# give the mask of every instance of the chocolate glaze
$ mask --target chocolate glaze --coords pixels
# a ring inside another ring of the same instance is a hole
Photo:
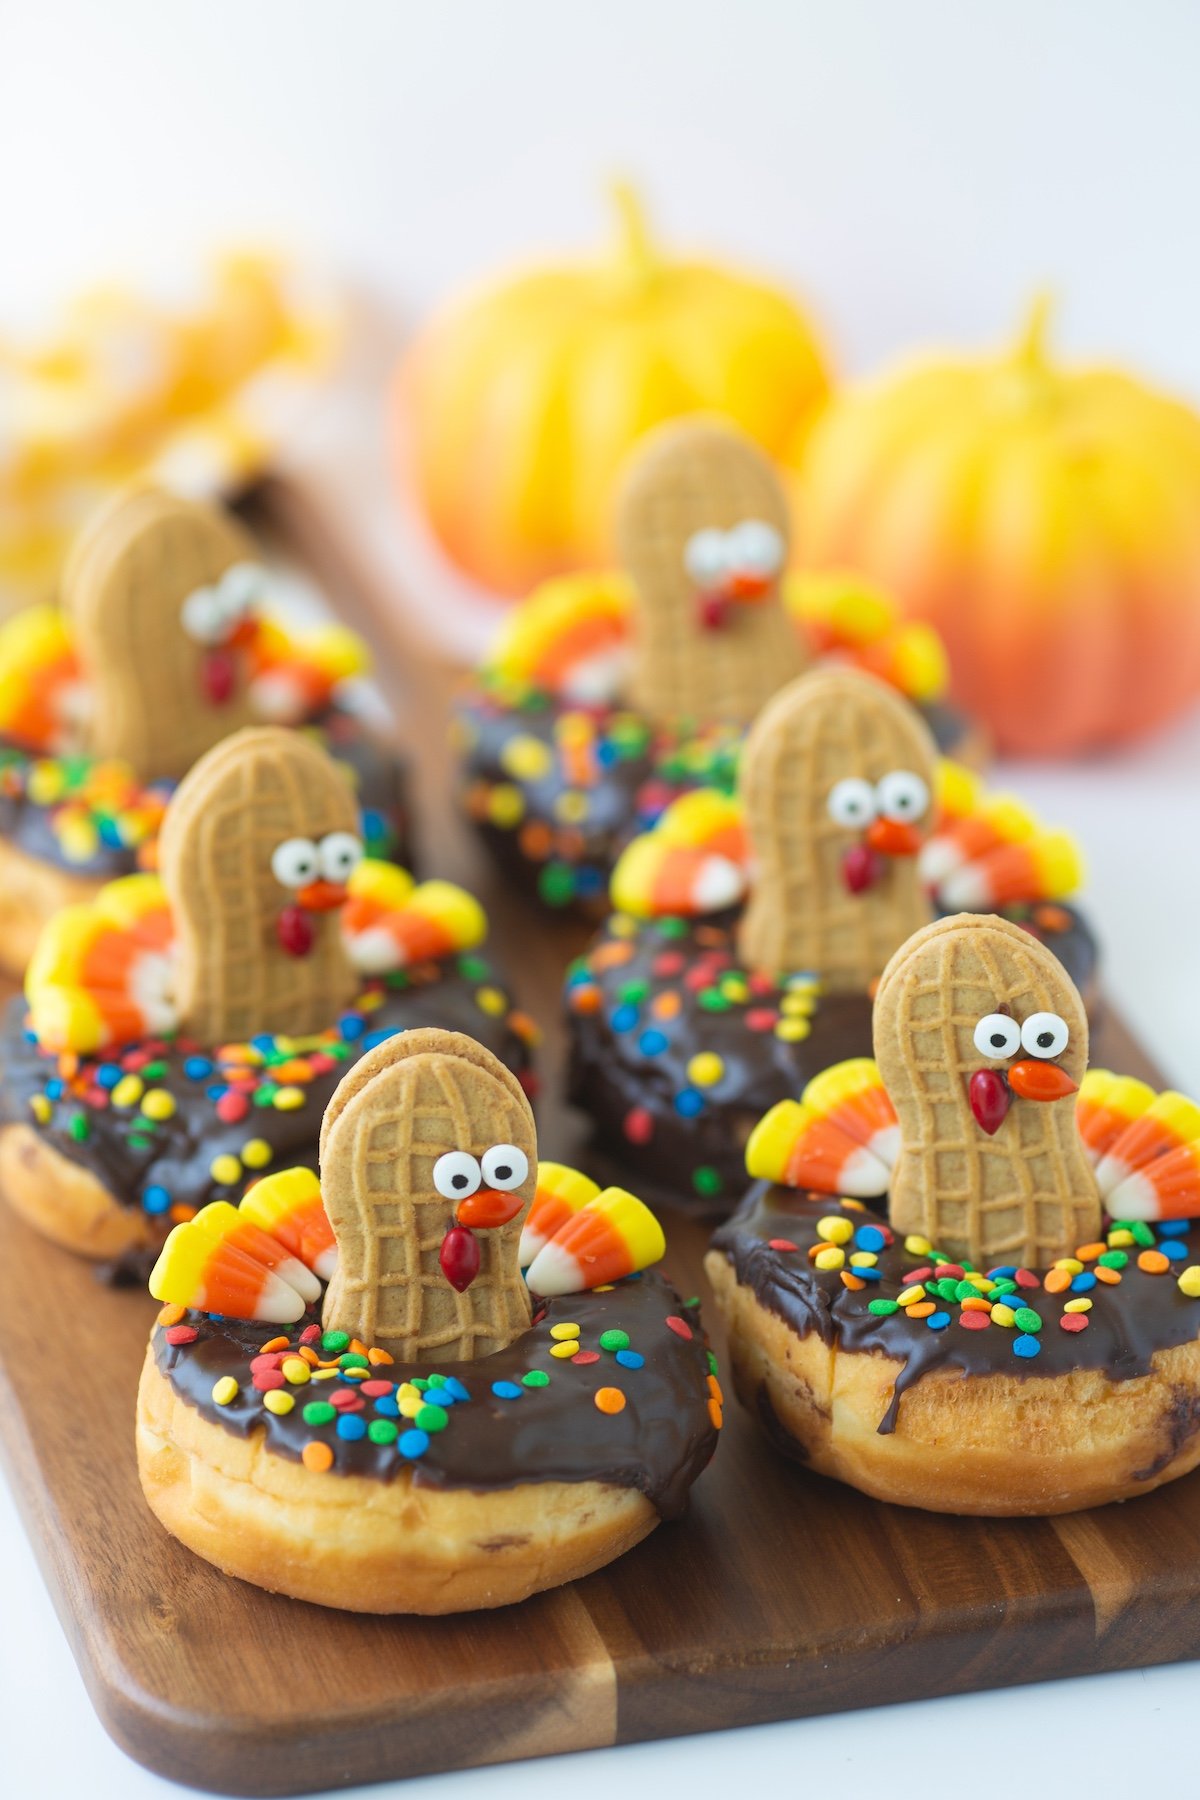
[[[712,985],[692,988],[687,981],[704,962],[726,974],[739,972],[731,913],[708,921],[609,919],[569,977],[566,996],[569,1037],[568,1097],[593,1123],[598,1153],[636,1190],[640,1183],[655,1201],[712,1217],[722,1217],[745,1188],[744,1146],[755,1124],[778,1100],[798,1097],[806,1083],[823,1069],[846,1058],[872,1055],[872,1007],[867,995],[818,997],[807,1037],[787,1042],[770,1027],[753,1030],[746,1020],[757,1012],[778,1012],[787,994],[786,983],[754,981],[758,990],[718,1011],[711,1008]],[[1085,993],[1094,969],[1095,947],[1090,931],[1078,915],[1065,908],[1071,927],[1046,939]],[[697,1052],[716,1052],[725,1067],[719,1081],[702,1087],[689,1078],[688,1065]],[[576,1010],[576,980],[599,990],[599,1004],[589,1011]],[[672,1016],[657,1015],[654,1002],[669,991],[679,999],[679,1010]],[[628,1132],[631,1112],[648,1118],[652,1130],[634,1141]],[[632,1025],[613,1025],[628,1015],[627,993],[645,988]],[[678,1102],[682,1093],[697,1094],[703,1105],[693,1116],[679,1113]],[[598,966],[620,946],[630,946],[629,958],[611,967]]]
[[[364,813],[372,825],[370,853],[411,866],[412,838],[404,760],[396,750],[375,736],[357,713],[344,707],[333,707],[311,722],[331,754],[354,770],[356,791]],[[128,874],[143,865],[137,848],[99,842],[94,854],[85,860],[68,858],[51,821],[57,805],[39,805],[24,792],[6,792],[0,787],[0,836],[30,857],[81,878],[104,881]],[[40,758],[14,741],[0,736],[0,755],[35,763]],[[146,784],[165,799],[175,785],[164,780]]]
[[[382,1005],[366,1014],[362,1030],[328,1071],[317,1073],[304,1088],[304,1104],[292,1111],[255,1103],[240,1121],[223,1123],[207,1090],[220,1081],[216,1073],[198,1080],[186,1074],[185,1066],[198,1047],[157,1041],[154,1060],[163,1067],[147,1084],[167,1091],[176,1102],[173,1117],[151,1126],[137,1109],[89,1105],[69,1090],[55,1098],[60,1059],[42,1052],[26,1030],[24,1002],[12,1001],[0,1030],[0,1124],[26,1124],[57,1152],[92,1173],[121,1205],[141,1209],[148,1189],[165,1188],[173,1204],[194,1210],[215,1198],[238,1200],[246,1183],[217,1184],[210,1171],[215,1157],[238,1154],[249,1139],[263,1138],[272,1148],[269,1170],[304,1165],[315,1169],[322,1115],[344,1072],[387,1030],[433,1026],[462,1031],[484,1043],[533,1090],[530,1044],[514,1029],[507,1006],[497,1017],[478,1006],[476,992],[493,981],[491,965],[477,955],[408,971],[403,988],[383,987]],[[120,1283],[142,1269],[144,1254],[105,1267],[109,1278]],[[148,1216],[159,1242],[175,1221],[166,1210]],[[44,1124],[37,1121],[31,1108],[35,1099],[51,1108]],[[84,1119],[88,1136],[73,1136],[72,1122]],[[143,1149],[130,1142],[131,1127],[147,1141]]]
[[[631,837],[649,828],[670,800],[702,784],[732,789],[736,768],[736,740],[732,732],[699,734],[685,724],[678,731],[654,733],[627,709],[567,707],[542,694],[521,706],[505,704],[481,686],[471,686],[457,707],[455,736],[460,750],[459,799],[500,868],[519,888],[555,907],[570,906],[599,920],[607,909],[607,884],[614,862]],[[583,789],[569,778],[558,751],[556,732],[560,718],[566,713],[585,712],[602,738],[619,721],[632,728],[619,751],[610,744],[591,782]],[[967,721],[949,706],[936,702],[920,708],[944,755],[961,755],[972,731]],[[472,792],[498,786],[517,788],[524,804],[520,819],[511,827],[498,824],[472,801]],[[549,752],[548,764],[540,774],[514,773],[504,758],[508,747],[517,739],[533,738]],[[541,826],[555,844],[543,857],[532,857],[519,841],[522,826]],[[586,815],[565,825],[559,810],[564,795],[585,797]]]
[[[902,1237],[878,1254],[881,1279],[856,1292],[846,1288],[838,1271],[819,1271],[808,1261],[807,1250],[818,1241],[817,1220],[839,1213],[858,1226],[886,1221],[886,1209],[859,1211],[826,1196],[800,1192],[764,1181],[753,1184],[735,1215],[714,1234],[713,1249],[726,1257],[739,1283],[801,1338],[815,1332],[824,1344],[849,1352],[878,1352],[902,1364],[890,1403],[877,1428],[882,1435],[894,1431],[903,1395],[931,1370],[956,1369],[967,1375],[1003,1375],[1022,1379],[1056,1377],[1077,1370],[1097,1370],[1113,1382],[1148,1375],[1156,1352],[1194,1341],[1200,1333],[1200,1302],[1181,1293],[1174,1272],[1200,1259],[1200,1222],[1178,1241],[1187,1246],[1187,1258],[1158,1276],[1140,1270],[1132,1253],[1117,1287],[1096,1286],[1086,1330],[1068,1333],[1059,1326],[1065,1303],[1077,1297],[1069,1290],[1053,1295],[1040,1286],[1022,1290],[1009,1303],[1030,1306],[1041,1315],[1040,1354],[1026,1360],[1013,1354],[1014,1330],[993,1325],[981,1330],[962,1329],[957,1308],[950,1303],[951,1322],[937,1331],[902,1310],[882,1317],[868,1311],[872,1298],[894,1299],[908,1283],[907,1274],[930,1260],[905,1250]],[[771,1248],[771,1239],[795,1243],[795,1251]],[[1180,1422],[1181,1439],[1191,1434],[1190,1415]]]
[[[460,1380],[472,1398],[449,1407],[449,1425],[431,1436],[426,1454],[411,1461],[391,1445],[340,1438],[332,1425],[310,1426],[303,1419],[303,1405],[347,1385],[338,1378],[293,1389],[296,1407],[284,1416],[269,1413],[251,1382],[250,1360],[281,1328],[187,1314],[184,1321],[201,1332],[195,1344],[172,1346],[159,1326],[152,1337],[156,1366],[180,1396],[207,1420],[240,1437],[265,1427],[268,1450],[298,1462],[306,1443],[319,1438],[334,1450],[332,1474],[352,1474],[387,1481],[405,1470],[417,1486],[486,1492],[530,1482],[594,1480],[643,1492],[664,1519],[683,1513],[689,1488],[716,1450],[717,1432],[709,1415],[709,1357],[695,1302],[685,1308],[673,1287],[655,1272],[600,1291],[546,1302],[534,1325],[506,1349],[480,1360],[436,1365],[440,1374]],[[607,1351],[587,1366],[550,1356],[550,1327],[560,1320],[578,1323],[583,1350],[598,1350],[600,1332],[620,1327],[646,1362],[640,1369],[624,1369]],[[517,1400],[494,1397],[492,1382],[520,1380],[531,1369],[549,1374],[548,1386],[523,1389]],[[398,1384],[433,1372],[430,1364],[393,1363],[370,1372]],[[619,1386],[628,1403],[618,1414],[602,1414],[593,1396],[603,1386]],[[212,1400],[213,1383],[227,1374],[239,1381],[239,1395],[230,1405],[218,1407]],[[319,1308],[288,1330],[294,1347],[304,1326],[319,1320]],[[365,1421],[378,1417],[371,1398],[360,1396]],[[682,1318],[690,1333],[685,1339],[664,1322]]]

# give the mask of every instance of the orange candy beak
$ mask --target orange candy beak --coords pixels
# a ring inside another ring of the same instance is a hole
[[[474,1229],[490,1229],[502,1226],[514,1219],[525,1204],[524,1196],[519,1192],[503,1192],[482,1187],[475,1193],[458,1203],[455,1214],[457,1224]]]
[[[312,912],[327,912],[335,910],[344,904],[348,897],[347,889],[341,884],[320,880],[300,889],[297,893],[297,902],[306,910]]]
[[[1007,1070],[1007,1079],[1012,1090],[1022,1098],[1039,1101],[1052,1101],[1065,1098],[1077,1092],[1079,1085],[1054,1063],[1033,1059],[1016,1062]]]
[[[907,823],[887,818],[878,818],[866,829],[865,840],[868,846],[879,853],[894,857],[916,855],[921,846],[921,835],[916,827]]]
[[[763,599],[771,592],[772,577],[757,573],[734,571],[727,579],[724,585],[725,596],[730,600],[744,602],[755,602]]]

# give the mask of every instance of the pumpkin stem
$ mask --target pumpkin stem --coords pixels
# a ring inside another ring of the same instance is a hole
[[[641,197],[632,183],[620,178],[610,183],[610,196],[616,213],[617,231],[617,259],[629,276],[640,282],[648,280],[658,269],[659,259],[650,234]]]
[[[1048,363],[1047,340],[1050,325],[1055,306],[1055,296],[1049,289],[1043,289],[1035,295],[1026,315],[1012,352],[1012,361],[1032,372],[1045,372]]]

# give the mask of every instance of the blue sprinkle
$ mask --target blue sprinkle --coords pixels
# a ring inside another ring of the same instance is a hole
[[[379,1028],[369,1033],[363,1038],[362,1043],[364,1050],[369,1050],[387,1041],[399,1033],[402,1028],[395,1025]]]
[[[48,1098],[53,1101],[59,1100],[65,1092],[65,1083],[60,1077],[52,1077],[46,1082],[45,1091]]]
[[[425,1397],[427,1401],[448,1408],[455,1404],[456,1397],[440,1376],[432,1376]]]
[[[950,1313],[943,1311],[938,1311],[926,1317],[925,1324],[930,1329],[939,1331],[945,1329],[950,1321]]]
[[[410,1459],[422,1456],[428,1449],[430,1440],[427,1433],[414,1427],[400,1434],[397,1443],[397,1447],[401,1454]]]
[[[218,1100],[228,1091],[227,1084],[219,1081],[209,1086],[205,1089],[206,1097],[214,1102]]]
[[[399,1416],[398,1404],[394,1396],[386,1395],[375,1399],[374,1404],[374,1411],[384,1417],[394,1418]]]
[[[451,1376],[444,1379],[442,1387],[451,1394],[456,1401],[461,1403],[469,1401],[471,1397],[469,1391],[458,1378]]]
[[[644,1366],[644,1355],[629,1349],[621,1349],[616,1352],[615,1361],[623,1367],[631,1369],[638,1369]]]
[[[27,1027],[22,1033],[25,1043],[32,1045],[37,1045],[39,1040],[35,1031]]]
[[[210,1058],[198,1055],[188,1056],[184,1063],[184,1074],[188,1079],[199,1082],[205,1080],[213,1072],[213,1064]]]
[[[101,843],[109,848],[118,849],[123,847],[123,840],[118,823],[115,819],[102,818],[99,825],[99,835]]]
[[[693,1118],[699,1115],[704,1109],[705,1103],[703,1095],[696,1088],[684,1088],[676,1095],[674,1103],[676,1112],[683,1118]]]
[[[1092,1271],[1082,1271],[1074,1276],[1070,1283],[1070,1291],[1074,1293],[1085,1293],[1097,1286],[1097,1277]]]
[[[1016,1274],[1016,1265],[996,1266],[986,1272],[990,1279],[1014,1279]]]
[[[651,1056],[656,1056],[665,1052],[668,1046],[668,1039],[662,1031],[656,1028],[650,1028],[643,1032],[639,1039],[639,1048],[644,1055]]]
[[[1041,1345],[1038,1337],[1030,1334],[1020,1334],[1013,1341],[1012,1347],[1014,1354],[1023,1358],[1034,1358],[1040,1353]]]
[[[338,1029],[344,1041],[349,1042],[354,1042],[362,1035],[365,1029],[365,1021],[361,1016],[355,1013],[346,1013],[338,1021]]]
[[[610,767],[617,761],[617,748],[610,740],[602,740],[597,746],[595,752],[598,763],[603,767]]]
[[[145,1188],[142,1198],[142,1204],[145,1211],[152,1214],[160,1214],[168,1209],[171,1203],[171,1194],[163,1185],[151,1184]]]
[[[98,1065],[96,1072],[96,1082],[102,1089],[110,1090],[116,1087],[122,1078],[122,1072],[119,1065],[105,1062]]]
[[[631,1004],[623,1004],[614,1009],[610,1017],[611,1028],[616,1032],[622,1032],[629,1031],[635,1028],[638,1022],[638,1008]]]
[[[576,896],[583,898],[593,898],[603,892],[606,878],[603,871],[591,865],[581,865],[576,868],[575,875]]]
[[[348,1441],[353,1441],[363,1438],[366,1434],[366,1423],[358,1414],[343,1414],[337,1421],[336,1431],[339,1437]]]
[[[273,1035],[268,1033],[259,1033],[252,1037],[250,1041],[252,1047],[264,1055],[272,1053],[276,1047],[276,1041]]]
[[[863,1226],[856,1230],[854,1236],[854,1242],[857,1249],[869,1252],[879,1252],[885,1248],[886,1242],[884,1235],[876,1226]]]
[[[1171,1238],[1185,1236],[1189,1228],[1190,1221],[1186,1219],[1177,1219],[1156,1222],[1156,1229],[1159,1236]]]
[[[1176,1240],[1168,1239],[1159,1243],[1159,1250],[1171,1261],[1186,1261],[1189,1253],[1187,1245]]]
[[[497,1381],[492,1383],[492,1392],[496,1397],[507,1400],[518,1399],[522,1396],[523,1389],[518,1385],[508,1381]]]
[[[376,809],[363,807],[361,814],[361,819],[364,837],[368,839],[377,840],[384,838],[387,834],[387,822],[381,812]]]
[[[865,1281],[879,1281],[882,1277],[882,1272],[877,1266],[865,1266],[851,1265],[851,1272]]]

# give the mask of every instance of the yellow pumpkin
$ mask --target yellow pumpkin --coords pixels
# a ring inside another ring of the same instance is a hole
[[[461,297],[432,319],[401,365],[393,395],[392,415],[400,470],[450,559],[486,587],[514,596],[552,575],[611,560],[610,513],[614,478],[634,440],[661,420],[702,409],[724,413],[776,458],[829,387],[825,362],[806,318],[787,295],[730,268],[668,259],[650,240],[638,202],[628,187],[615,189],[621,230],[614,254],[597,262],[537,267]]]
[[[1200,416],[1116,367],[1057,367],[1045,349],[1046,303],[1038,302],[1021,342],[1001,356],[909,362],[834,400],[799,451],[793,493],[799,561],[812,569],[853,567],[891,590],[909,616],[931,622],[949,653],[955,698],[1010,752],[1064,754],[1132,737],[1167,719],[1200,694]]]

